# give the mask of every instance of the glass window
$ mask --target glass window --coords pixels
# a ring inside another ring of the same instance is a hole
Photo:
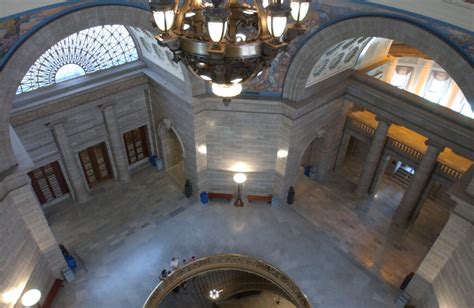
[[[450,77],[446,72],[436,71],[432,71],[431,75],[426,85],[425,90],[423,97],[439,105],[440,100],[444,97],[447,91],[450,81]]]
[[[465,97],[461,91],[456,97],[452,106],[451,105],[451,109],[462,114],[467,117],[474,118],[474,113],[473,113],[471,105],[470,105]]]
[[[413,67],[405,66],[397,66],[395,70],[394,74],[390,82],[392,85],[401,89],[405,90],[407,87],[411,78],[413,70]]]
[[[45,52],[32,66],[25,75],[20,85],[17,90],[17,94],[30,91],[59,82],[124,64],[138,59],[138,53],[134,43],[127,29],[121,25],[105,25],[86,29],[71,35],[58,42]]]

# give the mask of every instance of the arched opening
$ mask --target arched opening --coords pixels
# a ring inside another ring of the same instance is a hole
[[[386,164],[381,164],[385,171],[380,171],[376,191],[368,197],[358,197],[354,194],[370,144],[365,140],[350,136],[343,161],[337,161],[339,148],[344,135],[330,134],[334,126],[328,126],[321,130],[316,138],[310,142],[301,158],[297,179],[294,186],[295,192],[295,201],[291,208],[306,218],[328,235],[338,248],[346,252],[360,265],[389,285],[398,288],[410,272],[415,272],[441,231],[449,216],[449,210],[435,198],[428,197],[415,223],[408,229],[399,226],[391,220],[406,190],[406,185],[399,182],[397,177],[392,175],[396,162],[389,156]]]
[[[184,164],[184,160],[185,156],[183,144],[175,129],[171,125],[168,119],[158,124],[158,145],[161,159],[162,159],[165,171],[173,178],[180,187],[184,185],[186,178]]]
[[[343,20],[314,33],[297,53],[293,59],[286,74],[282,96],[287,99],[294,101],[298,101],[308,96],[305,92],[306,84],[317,61],[333,46],[343,41],[355,38],[370,37],[386,38],[407,44],[430,56],[437,63],[455,80],[469,102],[474,103],[474,92],[469,82],[474,78],[474,71],[470,62],[458,53],[445,42],[430,32],[412,23],[394,18],[384,17],[374,17],[356,17]]]
[[[82,30],[109,25],[123,25],[146,34],[153,30],[149,21],[149,11],[132,5],[128,6],[129,5],[105,5],[91,6],[74,11],[59,17],[44,25],[24,41],[11,56],[0,74],[1,91],[0,96],[1,101],[0,108],[0,157],[0,170],[5,171],[16,164],[16,158],[10,141],[9,122],[11,110],[17,91],[22,79],[38,58],[58,42]],[[153,57],[163,57],[162,62],[169,62],[166,53],[160,50],[156,50],[152,49],[148,56]],[[172,67],[169,72],[173,70],[179,75],[180,70],[184,74],[184,78],[187,82],[189,78],[186,71]],[[139,41],[140,48],[145,49],[144,44],[152,46],[148,43]],[[185,83],[190,85],[185,89],[192,93],[190,81]],[[79,75],[77,69],[74,76]],[[57,67],[55,72],[61,68]],[[32,81],[37,80],[32,77]]]
[[[355,105],[348,110],[335,146],[336,152],[320,155],[324,141],[324,132],[309,145],[298,143],[295,148],[306,148],[301,163],[309,177],[304,177],[302,168],[295,183],[296,199],[295,209],[331,235],[342,250],[347,251],[362,265],[391,285],[398,287],[407,274],[416,270],[447,221],[452,201],[444,194],[460,177],[445,174],[443,170],[452,168],[461,174],[467,171],[472,164],[469,158],[459,155],[447,147],[442,147],[439,156],[431,163],[429,171],[420,166],[417,180],[409,180],[427,155],[428,147],[432,152],[434,146],[426,145],[427,138],[418,132],[389,121],[386,125],[384,138],[380,138],[384,120],[375,117],[375,113],[348,95],[347,100]],[[417,95],[426,99],[421,101],[430,106],[448,99],[456,99],[454,92],[458,90],[472,96],[468,80],[472,74],[471,65],[446,44],[429,33],[413,25],[398,20],[379,17],[361,17],[339,22],[313,35],[299,51],[291,64],[286,77],[283,96],[288,99],[310,104],[311,97],[321,93],[324,86],[348,80],[357,69],[376,78],[388,77],[386,71],[395,51],[391,49],[392,39],[415,46],[420,50],[411,48],[411,52],[431,56],[433,68],[422,73],[423,64],[421,60],[415,60],[421,65],[413,70],[417,78],[403,80],[403,89],[413,88],[418,90]],[[409,229],[401,228],[393,218],[407,203],[411,203]],[[433,37],[432,44],[445,51],[436,50],[415,38],[412,33]],[[329,164],[328,169],[337,168],[324,182],[325,168],[318,162],[334,158],[334,164]],[[465,63],[468,67],[466,72],[460,72],[454,63]],[[451,112],[437,107],[432,109],[434,113],[442,114]],[[404,28],[394,34],[387,27],[398,27]],[[440,82],[444,82],[443,93],[436,92]],[[407,100],[416,98],[400,91],[396,95],[408,95]],[[455,116],[462,124],[470,120]],[[322,123],[314,123],[313,130],[319,129]],[[376,142],[380,145],[377,153],[373,148]],[[357,198],[354,193],[363,190],[363,194]],[[371,39],[361,35],[378,36]],[[390,77],[393,83],[401,81]],[[457,82],[448,83],[450,77]],[[402,249],[408,253],[399,254]],[[455,103],[440,104],[447,106]]]

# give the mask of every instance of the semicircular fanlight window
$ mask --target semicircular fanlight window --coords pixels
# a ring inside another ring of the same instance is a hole
[[[135,45],[127,29],[122,25],[105,25],[89,28],[73,34],[56,43],[41,56],[37,60],[31,67],[25,75],[16,93],[19,94],[30,91],[56,83],[80,76],[138,60],[138,53]]]

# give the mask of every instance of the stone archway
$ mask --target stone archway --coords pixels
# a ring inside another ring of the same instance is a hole
[[[470,63],[447,43],[432,33],[410,22],[390,17],[369,16],[371,17],[355,17],[338,22],[315,33],[310,37],[294,57],[288,69],[283,87],[282,98],[297,102],[302,99],[308,78],[312,69],[320,57],[333,45],[344,40],[356,37],[381,37],[400,41],[418,49],[429,55],[451,75],[463,92],[470,103],[474,106],[474,86],[471,82],[474,78],[474,71]]]
[[[174,178],[179,185],[184,185],[185,179],[185,170],[184,166],[185,154],[184,146],[181,138],[175,128],[171,124],[170,119],[164,119],[157,127],[158,146],[160,155],[163,162],[164,168],[167,173]]]
[[[47,50],[57,42],[66,37],[81,30],[96,26],[116,24],[139,27],[154,32],[150,22],[150,13],[148,10],[126,5],[100,5],[81,9],[61,16],[40,28],[25,41],[12,55],[0,74],[0,173],[16,165],[16,160],[10,138],[9,120],[12,104],[15,98],[17,88],[26,72],[37,59]],[[192,94],[191,85],[188,89]],[[193,78],[186,76],[187,70],[185,76],[186,79]]]

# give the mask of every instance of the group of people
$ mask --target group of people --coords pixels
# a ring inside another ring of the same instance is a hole
[[[187,263],[192,262],[196,260],[195,256],[191,256],[188,260],[184,259],[183,259],[181,263],[179,258],[175,257],[172,258],[170,263],[171,271],[164,269],[161,272],[160,277],[160,281],[164,281],[171,273],[181,267],[185,266]]]

